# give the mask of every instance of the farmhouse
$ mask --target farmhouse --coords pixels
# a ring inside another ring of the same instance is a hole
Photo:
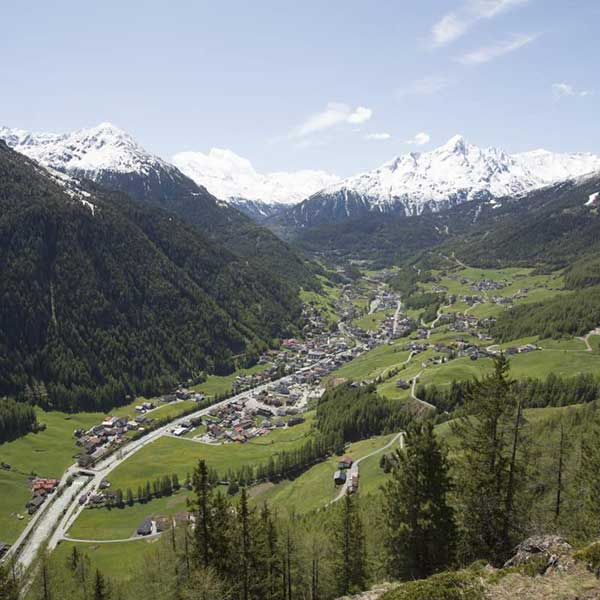
[[[147,517],[138,528],[137,530],[137,534],[143,536],[151,535],[153,526],[152,521],[150,517]]]
[[[353,459],[347,455],[343,455],[340,459],[338,463],[338,469],[342,470],[351,468],[351,467],[353,463]]]
[[[340,470],[339,470],[334,473],[334,483],[337,485],[341,485],[345,483],[346,481],[346,475],[344,471]]]

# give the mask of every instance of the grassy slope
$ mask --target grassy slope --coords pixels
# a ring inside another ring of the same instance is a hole
[[[339,490],[333,483],[333,475],[337,467],[338,457],[334,456],[313,467],[292,481],[286,481],[270,486],[261,486],[252,493],[253,502],[258,503],[267,502],[281,511],[287,511],[302,514],[324,507],[338,494]],[[385,476],[378,466],[380,455],[374,455],[359,465],[360,484],[361,490],[370,491],[377,488]],[[355,460],[372,452],[387,444],[394,435],[376,437],[351,444],[347,449],[347,453]]]
[[[74,546],[79,551],[86,554],[90,559],[92,570],[98,569],[112,579],[124,581],[131,578],[134,572],[141,568],[144,563],[144,553],[157,543],[158,539],[118,543],[102,544],[78,543],[62,541],[52,555],[60,560],[67,560]]]
[[[74,443],[73,430],[79,428],[88,428],[99,421],[103,416],[98,413],[83,413],[71,415],[59,412],[45,412],[38,408],[38,421],[47,425],[46,430],[38,433],[31,433],[16,440],[0,444],[0,461],[10,464],[14,471],[0,471],[0,540],[11,543],[26,525],[28,518],[17,520],[16,513],[26,514],[25,505],[30,496],[27,484],[27,475],[33,473],[43,476],[59,478],[68,466],[74,462],[74,456],[78,450]]]
[[[145,504],[136,503],[130,507],[108,509],[104,508],[85,509],[68,532],[68,536],[77,539],[101,540],[124,539],[134,535],[137,528],[146,517],[155,517],[161,515],[171,515],[181,511],[187,510],[187,499],[192,495],[184,489],[171,496],[155,499]]]
[[[194,387],[194,391],[200,392],[210,397],[230,391],[234,381],[238,375],[244,374],[248,375],[258,373],[266,369],[268,365],[256,365],[247,369],[240,369],[229,375],[224,376],[210,375],[207,377],[206,381]]]
[[[256,464],[267,460],[274,453],[300,446],[311,434],[312,415],[308,414],[307,422],[288,429],[274,431],[267,436],[242,444],[209,445],[171,437],[163,437],[143,448],[114,470],[108,478],[115,488],[125,489],[129,487],[135,492],[138,485],[144,485],[147,480],[151,481],[159,475],[177,473],[181,480],[192,471],[200,458],[206,460],[209,466],[224,475],[230,469],[235,470],[246,464]]]

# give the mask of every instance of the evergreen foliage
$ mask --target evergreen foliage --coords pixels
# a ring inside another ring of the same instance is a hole
[[[451,490],[447,452],[437,439],[431,423],[413,425],[407,432],[405,449],[396,451],[392,461],[392,476],[384,488],[386,534],[385,535],[388,554],[388,572],[392,577],[407,580],[424,578],[444,569],[452,562],[456,537],[453,511],[449,504],[449,494]]]
[[[5,398],[0,398],[0,443],[12,440],[32,431],[35,431],[38,425],[36,413],[33,407],[27,404],[19,403],[11,399]]]
[[[0,352],[0,393],[34,401],[46,408],[67,410],[107,410],[139,394],[149,396],[165,391],[180,382],[200,381],[206,372],[224,374],[232,371],[238,362],[246,365],[245,352],[254,357],[275,338],[296,332],[302,308],[296,290],[260,266],[256,257],[251,265],[218,242],[166,212],[132,203],[126,197],[96,190],[86,199],[94,205],[94,211],[64,190],[45,171],[0,143],[0,151]],[[259,241],[248,234],[247,243]],[[264,257],[271,249],[265,243]]]

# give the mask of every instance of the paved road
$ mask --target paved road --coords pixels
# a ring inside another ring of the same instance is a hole
[[[394,335],[396,334],[398,323],[398,321],[400,314],[402,306],[402,302],[398,299],[397,308],[394,315],[393,327],[392,331]]]
[[[423,371],[421,371],[413,377],[411,387],[411,399],[430,409],[437,410],[435,406],[421,399],[416,396],[416,388],[417,382]]]
[[[375,450],[368,454],[356,460],[348,471],[346,481],[342,486],[338,494],[329,504],[332,504],[338,501],[344,497],[351,482],[352,476],[354,474],[358,475],[359,471],[359,464],[368,458],[384,451],[394,445],[399,438],[400,440],[400,448],[404,449],[404,440],[405,432],[401,431],[390,441],[380,448]]]
[[[589,342],[589,340],[590,336],[599,335],[600,335],[600,327],[594,329],[589,332],[583,337],[576,338],[581,340],[585,343],[587,352],[593,352],[593,349]]]

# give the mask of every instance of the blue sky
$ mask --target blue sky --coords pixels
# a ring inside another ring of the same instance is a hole
[[[597,62],[600,52],[600,2],[594,0],[453,0],[291,1],[281,0],[166,2],[124,0],[95,2],[34,0],[4,4],[2,11],[0,124],[38,131],[65,131],[110,121],[133,134],[145,147],[167,158],[177,151],[227,148],[250,159],[258,170],[324,169],[345,175],[372,168],[396,155],[413,150],[428,150],[460,132],[472,143],[499,146],[513,152],[542,147],[557,151],[600,151],[600,71]]]

